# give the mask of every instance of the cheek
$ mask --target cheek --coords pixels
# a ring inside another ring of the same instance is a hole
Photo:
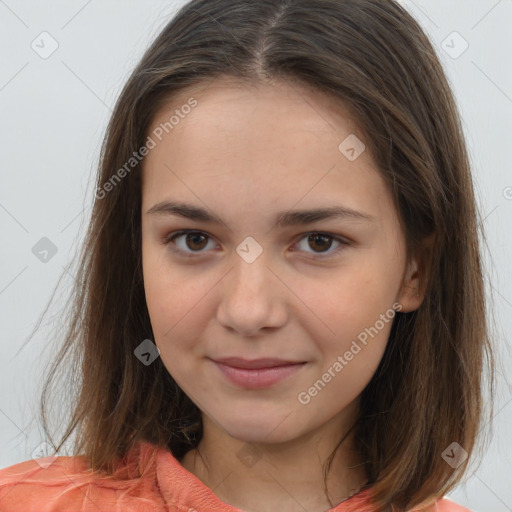
[[[395,293],[394,277],[390,276],[396,269],[390,269],[385,273],[379,265],[367,260],[335,274],[318,289],[318,284],[310,286],[309,295],[303,302],[314,305],[313,310],[321,321],[315,321],[311,334],[322,354],[322,371],[334,373],[341,388],[353,391],[362,390],[369,381],[377,368],[385,351],[396,312],[393,308]],[[307,293],[305,287],[302,292]]]
[[[193,307],[194,303],[189,286],[188,293],[179,292],[181,284],[178,278],[171,280],[168,275],[164,276],[158,272],[151,272],[148,268],[144,278],[147,305],[154,337],[154,341],[160,352],[160,357],[167,370],[176,381],[181,381],[184,372],[189,374],[191,370],[188,366],[190,358],[186,357],[194,348],[194,342],[198,337],[198,318],[200,306]],[[193,317],[194,322],[189,321]]]
[[[355,337],[366,328],[371,326],[392,306],[395,296],[394,268],[388,268],[388,272],[384,272],[380,265],[376,264],[369,258],[362,258],[353,264],[345,266],[331,273],[327,279],[314,279],[303,281],[302,285],[297,281],[294,290],[306,305],[310,306],[312,311],[323,326],[324,335],[330,331],[332,340],[346,340]]]
[[[170,265],[166,258],[166,251],[148,244],[147,248],[143,246],[143,262],[142,262],[144,281],[145,296],[155,335],[161,336],[186,315],[188,299],[193,291],[190,279],[186,279],[183,274],[179,273],[177,268]]]
[[[161,279],[157,276],[153,279],[145,280],[146,299],[154,335],[160,343],[165,344],[171,341],[182,343],[186,343],[188,339],[193,337],[195,332],[199,331],[203,322],[205,304],[201,299],[204,294],[189,283],[182,283],[187,288],[182,290],[180,281],[176,280]]]
[[[383,357],[388,341],[392,325],[397,314],[391,307],[380,311],[375,315],[368,315],[362,320],[353,321],[342,316],[339,317],[336,336],[324,336],[320,340],[321,344],[322,359],[317,372],[306,382],[301,390],[302,403],[309,403],[313,405],[314,411],[313,416],[323,418],[327,414],[324,409],[326,403],[332,404],[339,411],[362,393],[374,375]],[[319,395],[322,399],[315,399]]]
[[[168,363],[172,363],[173,357],[195,349],[201,333],[205,329],[212,314],[211,305],[208,299],[209,293],[216,282],[199,278],[192,268],[186,269],[172,266],[161,256],[148,252],[143,262],[144,282],[146,301],[156,344],[160,351],[163,362],[170,371]]]

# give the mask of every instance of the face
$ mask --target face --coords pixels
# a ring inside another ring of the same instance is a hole
[[[344,422],[377,368],[385,349],[396,310],[409,311],[420,305],[415,290],[416,261],[406,264],[404,237],[392,199],[368,151],[363,149],[364,138],[344,106],[319,92],[281,82],[250,86],[222,77],[205,88],[185,91],[157,114],[148,133],[156,144],[144,159],[142,202],[142,250],[145,293],[153,331],[162,362],[182,389],[211,421],[230,437],[249,442],[285,442],[330,425]],[[299,210],[339,209],[339,216],[299,215]],[[228,358],[243,359],[223,365],[219,360]],[[260,369],[239,369],[252,363]]]

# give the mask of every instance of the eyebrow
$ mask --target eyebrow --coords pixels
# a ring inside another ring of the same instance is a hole
[[[275,217],[274,222],[274,227],[284,227],[309,224],[318,221],[330,219],[344,219],[371,222],[375,221],[376,217],[350,208],[339,206],[332,206],[332,207],[308,209],[309,210],[291,210],[278,212]],[[201,207],[181,202],[169,201],[164,201],[156,204],[145,213],[150,214],[179,216],[190,220],[216,224],[226,224],[221,218]]]

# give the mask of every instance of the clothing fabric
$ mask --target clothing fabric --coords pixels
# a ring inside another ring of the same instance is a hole
[[[0,512],[241,512],[241,510],[221,501],[212,490],[182,466],[169,450],[145,442],[141,442],[126,454],[113,477],[99,476],[89,469],[85,456],[66,457],[60,456],[25,461],[0,470]],[[369,503],[371,489],[359,493],[326,512],[374,512]],[[445,498],[437,501],[427,512],[472,512]]]

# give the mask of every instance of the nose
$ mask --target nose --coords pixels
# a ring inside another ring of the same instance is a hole
[[[285,324],[287,318],[286,295],[290,293],[277,276],[278,272],[274,269],[264,256],[265,252],[250,264],[235,252],[233,256],[233,267],[222,281],[221,297],[217,312],[217,318],[220,324],[226,328],[237,332],[242,336],[253,336],[266,328],[276,328]]]

